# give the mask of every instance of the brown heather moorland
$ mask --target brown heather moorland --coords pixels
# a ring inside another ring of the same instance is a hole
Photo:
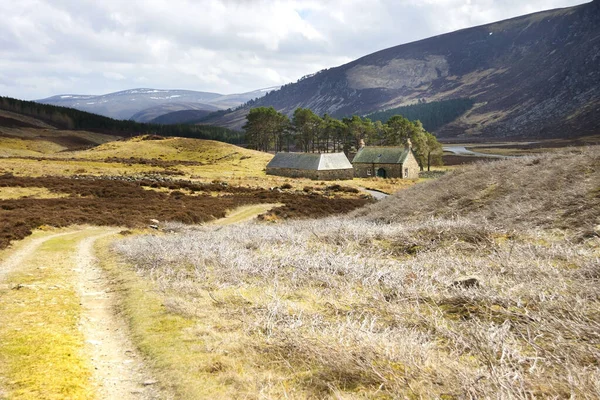
[[[307,192],[282,189],[268,190],[257,188],[236,187],[220,183],[202,184],[185,181],[140,179],[135,181],[123,180],[107,177],[16,177],[10,174],[0,175],[0,188],[46,188],[52,193],[56,193],[58,198],[23,198],[0,200],[0,249],[4,248],[13,240],[19,240],[30,234],[33,229],[43,225],[58,227],[80,224],[119,226],[138,228],[147,226],[152,219],[190,224],[198,224],[225,217],[226,212],[242,205],[282,203],[284,205],[271,211],[278,218],[317,218],[351,211],[370,202],[369,198],[356,194],[352,197],[345,196],[345,190],[356,191],[355,189],[332,186]]]

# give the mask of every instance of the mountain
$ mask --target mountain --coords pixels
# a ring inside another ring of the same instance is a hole
[[[189,111],[202,111],[206,115],[220,109],[213,105],[198,103],[164,103],[159,105],[141,110],[130,117],[130,119],[139,122],[152,122],[156,119],[170,114],[174,112]]]
[[[264,96],[268,93],[277,90],[281,88],[281,86],[274,86],[272,87],[264,88],[249,92],[237,94],[223,95],[219,97],[212,99],[209,104],[217,106],[223,109],[232,108],[236,107],[254,99],[260,98]]]
[[[248,101],[263,96],[270,91],[279,87],[273,87],[244,93],[225,95],[217,93],[185,90],[162,90],[146,88],[133,89],[101,95],[86,95],[64,94],[54,96],[36,101],[40,103],[73,108],[117,119],[133,119],[139,122],[146,122],[161,115],[174,111],[189,109],[200,109],[211,111],[238,106]]]
[[[208,139],[238,144],[243,142],[243,134],[238,131],[233,131],[226,128],[207,125],[162,125],[136,122],[131,120],[118,120],[72,108],[52,105],[0,96],[0,133],[7,133],[2,128],[12,129],[31,128],[58,129],[68,131],[88,131],[94,133],[101,133],[124,137],[129,137],[143,134]]]
[[[192,109],[190,110],[184,110],[176,111],[161,115],[151,120],[150,123],[159,124],[181,124],[192,123],[201,119],[209,115],[213,111],[210,111],[199,109],[196,110]]]
[[[341,66],[325,70],[269,93],[250,106],[272,106],[290,116],[297,107],[309,108],[319,114],[329,113],[337,118],[354,114],[364,115],[372,112],[416,103],[420,100],[435,101],[459,98],[471,98],[475,105],[458,119],[439,128],[436,132],[440,137],[451,137],[465,134],[496,138],[511,137],[556,137],[579,136],[597,133],[600,129],[600,0],[583,5],[541,12],[486,25],[466,29],[382,50]],[[234,112],[212,119],[208,123],[239,129],[243,125],[249,106]]]
[[[174,103],[199,103],[206,105],[210,100],[222,96],[217,93],[189,91],[187,90],[161,90],[144,88],[128,90],[96,96],[92,95],[72,95],[68,94],[55,96],[37,101],[41,103],[73,108],[94,113],[116,119],[129,119],[135,114],[143,110],[165,104]],[[165,112],[173,111],[172,109]]]

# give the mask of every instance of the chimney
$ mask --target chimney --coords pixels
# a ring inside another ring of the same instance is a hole
[[[363,148],[365,147],[365,143],[364,139],[360,139],[359,146],[359,148]]]
[[[412,143],[410,139],[411,138],[408,138],[406,144],[406,146],[409,150],[412,149]]]

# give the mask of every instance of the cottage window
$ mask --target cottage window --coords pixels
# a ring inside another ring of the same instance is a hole
[[[409,169],[407,168],[405,168],[405,178],[408,178],[409,176]]]
[[[372,175],[372,172],[371,168],[367,168],[367,175],[370,176]]]

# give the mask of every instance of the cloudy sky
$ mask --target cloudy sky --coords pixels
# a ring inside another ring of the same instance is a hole
[[[212,91],[227,94],[284,84],[321,69],[340,65],[378,50],[443,33],[542,10],[585,3],[581,0],[304,0],[291,1],[223,0],[0,0],[0,95],[26,99],[37,99],[57,94],[99,94],[139,87]]]

